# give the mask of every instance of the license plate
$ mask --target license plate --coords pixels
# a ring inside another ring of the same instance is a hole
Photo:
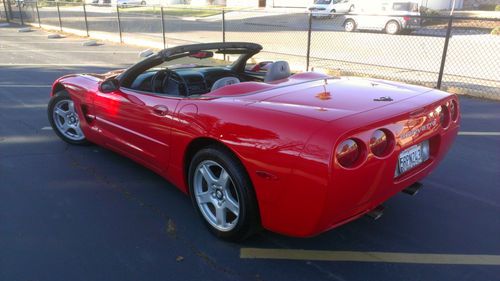
[[[419,165],[425,161],[429,158],[429,146],[428,141],[426,141],[408,148],[401,152],[399,156],[398,171],[399,171],[398,175],[402,174],[414,168]]]

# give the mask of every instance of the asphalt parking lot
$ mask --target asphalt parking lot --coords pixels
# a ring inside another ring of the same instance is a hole
[[[377,221],[363,218],[313,238],[305,239],[290,238],[264,231],[242,244],[226,243],[215,238],[207,231],[193,209],[189,198],[154,173],[119,155],[95,146],[81,147],[71,146],[59,140],[49,127],[46,111],[51,82],[61,75],[82,72],[101,72],[126,66],[138,60],[137,54],[140,49],[106,43],[100,46],[82,47],[82,38],[47,39],[47,33],[40,31],[19,34],[16,27],[1,27],[0,32],[0,281],[33,280],[314,280],[479,280],[492,281],[500,279],[500,102],[496,102],[462,97],[462,131],[447,157],[437,170],[425,180],[423,190],[413,198],[401,193],[387,202],[385,215]]]

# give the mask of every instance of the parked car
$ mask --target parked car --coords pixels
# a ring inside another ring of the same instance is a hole
[[[144,6],[147,4],[145,0],[116,0],[116,5],[120,7],[133,6],[137,6],[141,5]]]
[[[314,2],[308,9],[311,13],[313,17],[317,18],[324,17],[330,17],[334,13],[348,13],[354,8],[354,4],[352,0],[315,0]]]
[[[191,197],[194,207],[211,232],[225,240],[241,240],[262,227],[272,231],[296,237],[313,236],[353,220],[365,214],[379,214],[381,204],[400,191],[414,194],[420,186],[418,182],[434,170],[446,154],[458,132],[460,116],[457,96],[434,89],[375,79],[330,76],[311,72],[292,74],[286,60],[246,65],[262,48],[259,44],[226,42],[179,46],[163,50],[126,69],[100,74],[74,74],[61,77],[54,82],[48,107],[48,117],[53,130],[62,140],[75,145],[94,143],[126,156],[158,173]],[[228,54],[239,56],[230,66],[222,58]]]
[[[112,1],[110,0],[92,0],[91,4],[92,3],[94,5],[110,6]]]
[[[412,2],[384,1],[371,0],[365,1],[360,1],[353,11],[353,14],[345,15],[344,26],[345,31],[350,32],[357,30],[375,30],[384,31],[389,34],[399,34],[397,33],[407,34],[416,29],[421,28],[421,21],[418,3]]]

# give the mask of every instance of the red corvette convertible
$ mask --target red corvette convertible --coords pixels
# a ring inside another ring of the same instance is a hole
[[[317,73],[291,73],[287,61],[253,63],[252,57],[263,48],[258,44],[233,42],[189,45],[166,49],[141,61],[127,69],[101,74],[81,74],[64,76],[54,82],[47,114],[55,133],[66,142],[79,145],[91,142],[115,151],[140,163],[161,175],[191,197],[197,211],[210,230],[221,238],[229,240],[243,239],[262,227],[275,232],[298,237],[313,236],[367,214],[376,214],[383,202],[400,191],[415,193],[419,186],[418,182],[434,170],[452,144],[458,130],[460,119],[458,99],[455,95],[433,89],[387,81],[349,77],[334,77]],[[221,58],[228,57],[238,58],[230,65]]]

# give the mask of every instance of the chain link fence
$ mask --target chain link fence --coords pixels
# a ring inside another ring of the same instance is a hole
[[[312,13],[285,13],[257,10],[233,10],[194,8],[171,6],[128,6],[122,7],[60,2],[27,2],[13,3],[11,12],[7,7],[2,7],[3,13],[10,16],[10,20],[22,24],[27,24],[99,38],[113,38],[117,41],[161,49],[182,44],[229,41],[247,41],[261,44],[265,49],[253,59],[260,61],[287,60],[295,71],[315,70],[335,75],[346,75],[372,77],[428,86],[457,93],[496,99],[500,99],[500,24],[500,18],[476,18],[433,16],[399,16],[391,15],[343,14],[316,15]]]

